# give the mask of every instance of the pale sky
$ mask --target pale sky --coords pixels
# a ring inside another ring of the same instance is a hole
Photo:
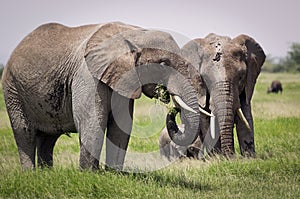
[[[180,46],[191,39],[204,37],[211,32],[221,35],[225,35],[233,38],[241,34],[246,34],[254,38],[263,48],[266,54],[275,57],[285,57],[291,42],[300,42],[300,0],[168,0],[61,0],[0,0],[0,63],[6,63],[12,51],[23,38],[34,29],[42,24],[50,22],[56,22],[71,26],[75,26],[94,23],[102,23],[114,21],[119,21],[147,28],[161,29],[173,33]]]

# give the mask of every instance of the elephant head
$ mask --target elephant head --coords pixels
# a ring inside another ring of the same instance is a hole
[[[257,78],[260,72],[265,59],[265,55],[263,50],[259,44],[253,39],[246,35],[241,35],[233,39],[227,37],[210,34],[203,39],[196,39],[189,42],[181,49],[186,59],[190,61],[197,70],[201,77],[199,93],[200,97],[199,104],[201,111],[211,116],[211,135],[214,139],[214,128],[220,136],[219,143],[219,149],[225,156],[232,156],[234,153],[233,129],[235,123],[237,130],[240,148],[242,155],[255,155],[253,120],[251,109],[251,100]],[[201,123],[201,130],[204,134],[209,131],[206,124]],[[209,116],[203,116],[208,124],[209,124]],[[216,121],[216,127],[214,124],[214,117]]]
[[[180,104],[183,109],[181,111],[183,116],[187,131],[178,133],[172,135],[172,139],[177,143],[182,145],[186,145],[190,143],[195,139],[199,124],[199,112],[196,94],[197,84],[191,82],[198,82],[201,77],[196,77],[192,80],[189,74],[191,74],[190,70],[195,70],[181,55],[180,49],[170,34],[161,31],[153,30],[146,30],[138,27],[117,23],[111,23],[103,26],[93,34],[87,43],[85,58],[88,68],[93,77],[103,82],[116,92],[121,95],[131,99],[138,99],[142,93],[151,98],[156,96],[156,90],[157,86],[161,86],[167,89],[170,94],[180,101]]]

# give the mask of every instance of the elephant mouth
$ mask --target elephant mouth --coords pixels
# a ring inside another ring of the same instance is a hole
[[[211,110],[208,111],[204,110],[199,104],[199,109],[200,113],[204,115],[209,117],[210,119],[210,133],[212,138],[215,139],[215,120],[216,120],[215,116]],[[248,130],[250,132],[251,132],[251,128],[241,108],[239,108],[236,110],[236,114],[244,124]]]
[[[153,91],[153,97],[166,104],[169,104],[170,102],[170,93],[164,85],[160,84],[157,84]],[[176,95],[172,95],[174,100],[180,107],[188,111],[195,113],[198,113],[194,110],[184,102],[180,96]]]

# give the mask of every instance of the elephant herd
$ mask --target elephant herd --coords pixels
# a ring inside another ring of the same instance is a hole
[[[166,128],[162,133],[159,141],[162,155],[167,157],[184,155],[190,157],[200,158],[204,149],[210,153],[219,153],[227,157],[234,156],[234,140],[233,129],[236,128],[240,151],[243,156],[255,157],[254,133],[251,100],[258,75],[265,60],[264,51],[254,39],[246,35],[240,35],[232,39],[228,37],[214,34],[192,40],[180,48],[171,35],[163,31],[151,30],[117,22],[103,24],[68,27],[55,23],[46,24],[37,28],[24,38],[13,52],[4,70],[2,81],[5,101],[23,169],[35,168],[36,155],[39,167],[53,167],[53,149],[57,140],[62,134],[70,132],[79,132],[80,154],[79,162],[82,169],[98,169],[104,138],[106,142],[106,167],[122,171],[132,127],[134,102],[143,94],[150,98],[157,98],[166,103],[174,102],[174,108],[166,115]],[[182,124],[177,126],[175,116],[179,113]],[[161,93],[166,94],[166,98],[161,97]]]

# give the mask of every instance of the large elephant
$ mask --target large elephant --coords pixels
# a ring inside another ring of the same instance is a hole
[[[263,50],[259,44],[252,38],[246,35],[241,35],[233,39],[227,37],[214,34],[210,34],[203,39],[195,39],[187,43],[182,49],[185,58],[190,61],[197,70],[201,77],[200,86],[200,96],[199,105],[206,111],[205,114],[201,114],[201,135],[202,142],[206,145],[210,145],[208,151],[214,148],[218,152],[230,157],[234,155],[234,142],[233,129],[235,123],[241,154],[247,156],[255,156],[254,131],[251,107],[251,100],[256,82],[258,76],[265,59],[265,55]],[[211,135],[205,136],[210,130]]]
[[[96,25],[89,25],[71,28],[63,25],[53,23],[40,26],[23,39],[13,52],[5,68],[2,82],[7,109],[18,148],[22,168],[34,168],[36,150],[37,148],[38,166],[53,166],[53,149],[56,141],[61,134],[68,132],[79,132],[80,140],[80,167],[84,169],[90,168],[94,169],[98,168],[100,155],[106,129],[106,166],[119,170],[122,169],[132,126],[132,119],[134,99],[140,98],[141,93],[153,98],[157,84],[165,86],[171,95],[176,97],[185,109],[181,109],[185,125],[189,128],[185,132],[176,134],[173,138],[184,145],[190,143],[195,139],[199,123],[199,113],[194,81],[189,76],[190,70],[194,70],[180,55],[180,49],[170,34],[161,31],[147,30],[134,26],[116,22]]]

